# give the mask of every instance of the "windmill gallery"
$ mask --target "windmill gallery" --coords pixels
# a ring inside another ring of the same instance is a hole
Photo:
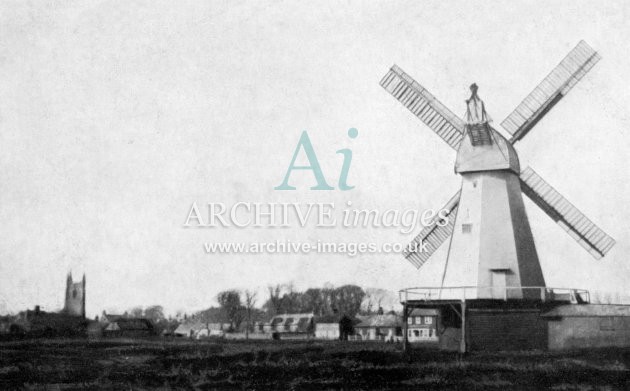
[[[589,291],[573,288],[558,289],[546,286],[536,247],[523,201],[522,192],[596,259],[602,259],[616,242],[582,213],[531,168],[521,168],[515,146],[545,116],[600,59],[600,55],[582,40],[516,108],[500,125],[511,135],[508,139],[491,126],[476,84],[471,84],[465,120],[459,118],[395,64],[381,80],[380,85],[456,151],[455,172],[461,176],[461,189],[441,208],[448,211],[448,224],[438,224],[439,217],[423,228],[404,253],[405,258],[419,269],[443,243],[449,250],[439,286],[402,289],[399,296],[404,307],[405,326],[412,323],[410,315],[416,309],[437,310],[440,348],[464,352],[472,350],[554,349],[612,346],[630,346],[630,306],[590,305]],[[418,243],[426,244],[428,251],[416,252]],[[404,334],[406,347],[409,330],[405,327]]]

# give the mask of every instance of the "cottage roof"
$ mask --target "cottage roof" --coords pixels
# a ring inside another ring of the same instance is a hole
[[[409,316],[438,316],[438,310],[436,309],[422,308],[415,308],[417,309],[413,309]]]
[[[363,317],[362,316],[359,320],[359,316],[352,318],[345,315],[332,314],[330,315],[319,316],[314,318],[314,323],[321,324],[337,324],[341,322],[344,318],[348,320],[353,324],[357,324],[362,321]]]
[[[312,317],[315,315],[312,313],[292,313],[290,314],[276,314],[274,317],[273,315],[274,320],[276,318],[282,317],[280,318],[297,318],[308,317]]]
[[[611,316],[630,317],[630,305],[591,304],[568,304],[564,305],[561,305],[541,315],[544,317],[606,317]]]
[[[200,321],[196,321],[192,320],[194,321],[189,321],[182,323],[175,329],[174,333],[177,334],[183,334],[187,335],[189,334],[191,330],[196,331],[202,330],[207,328],[206,323]]]
[[[106,330],[124,330],[128,331],[137,330],[151,330],[153,327],[150,321],[146,319],[142,318],[131,318],[127,319],[119,319],[114,322],[110,323],[106,328]],[[115,324],[119,328],[111,328],[109,327]]]
[[[271,325],[276,325],[280,324],[287,325],[298,322],[303,321],[309,321],[315,316],[311,313],[297,313],[295,314],[279,314],[274,316],[271,320]]]
[[[341,316],[340,316],[336,314],[331,314],[329,315],[319,316],[314,318],[314,322],[317,323],[339,323]]]
[[[111,322],[115,321],[119,319],[125,318],[125,316],[121,314],[105,314],[104,313],[103,318],[105,318]]]

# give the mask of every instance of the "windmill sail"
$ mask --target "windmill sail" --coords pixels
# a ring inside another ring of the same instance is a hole
[[[511,140],[513,143],[521,139],[560,99],[568,93],[571,89],[601,58],[598,53],[582,40],[549,74],[516,108],[501,124],[513,136]]]
[[[384,88],[435,132],[454,149],[457,149],[464,132],[464,122],[447,108],[423,87],[404,72],[398,66],[394,65],[382,79],[380,85]]]
[[[521,186],[524,193],[568,233],[572,237],[596,259],[600,259],[615,245],[615,240],[598,227],[567,200],[550,185],[541,178],[534,170],[528,167],[520,174]]]
[[[407,247],[402,254],[415,266],[419,269],[452,233],[460,195],[459,190],[441,210],[447,210],[447,213],[442,215],[447,218],[447,224],[441,225],[444,223],[440,217],[436,215],[429,225],[425,226],[422,230]]]

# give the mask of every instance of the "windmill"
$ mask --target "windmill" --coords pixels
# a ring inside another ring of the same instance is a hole
[[[572,88],[600,59],[599,55],[582,40],[514,110],[500,125],[512,136],[506,139],[488,123],[483,103],[477,94],[477,85],[471,85],[472,96],[467,102],[468,108],[466,122],[455,115],[423,87],[394,64],[380,82],[381,86],[391,94],[457,152],[455,171],[462,176],[462,187],[444,206],[448,219],[442,221],[437,217],[419,233],[404,251],[404,256],[419,269],[449,237],[449,248],[440,293],[447,287],[466,287],[467,299],[526,298],[539,295],[545,284],[521,192],[527,196],[595,258],[600,259],[614,246],[615,241],[598,227],[542,178],[530,167],[521,170],[514,144],[525,136]]]

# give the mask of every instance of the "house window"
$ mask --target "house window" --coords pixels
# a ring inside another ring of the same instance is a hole
[[[419,337],[420,335],[420,334],[419,330],[413,330],[414,335],[415,337]]]
[[[462,233],[471,233],[472,229],[472,224],[462,224]]]
[[[415,324],[422,324],[422,320],[421,322],[422,317],[419,317],[419,316],[415,318]]]
[[[410,325],[414,324],[413,323],[413,317],[409,317],[407,320],[407,323]]]
[[[424,319],[424,323],[427,324],[432,324],[433,322],[433,318],[429,316],[425,316]]]
[[[286,322],[285,323],[284,328],[286,331],[290,331],[291,329],[291,325],[293,324],[294,320],[293,318],[287,318]]]

